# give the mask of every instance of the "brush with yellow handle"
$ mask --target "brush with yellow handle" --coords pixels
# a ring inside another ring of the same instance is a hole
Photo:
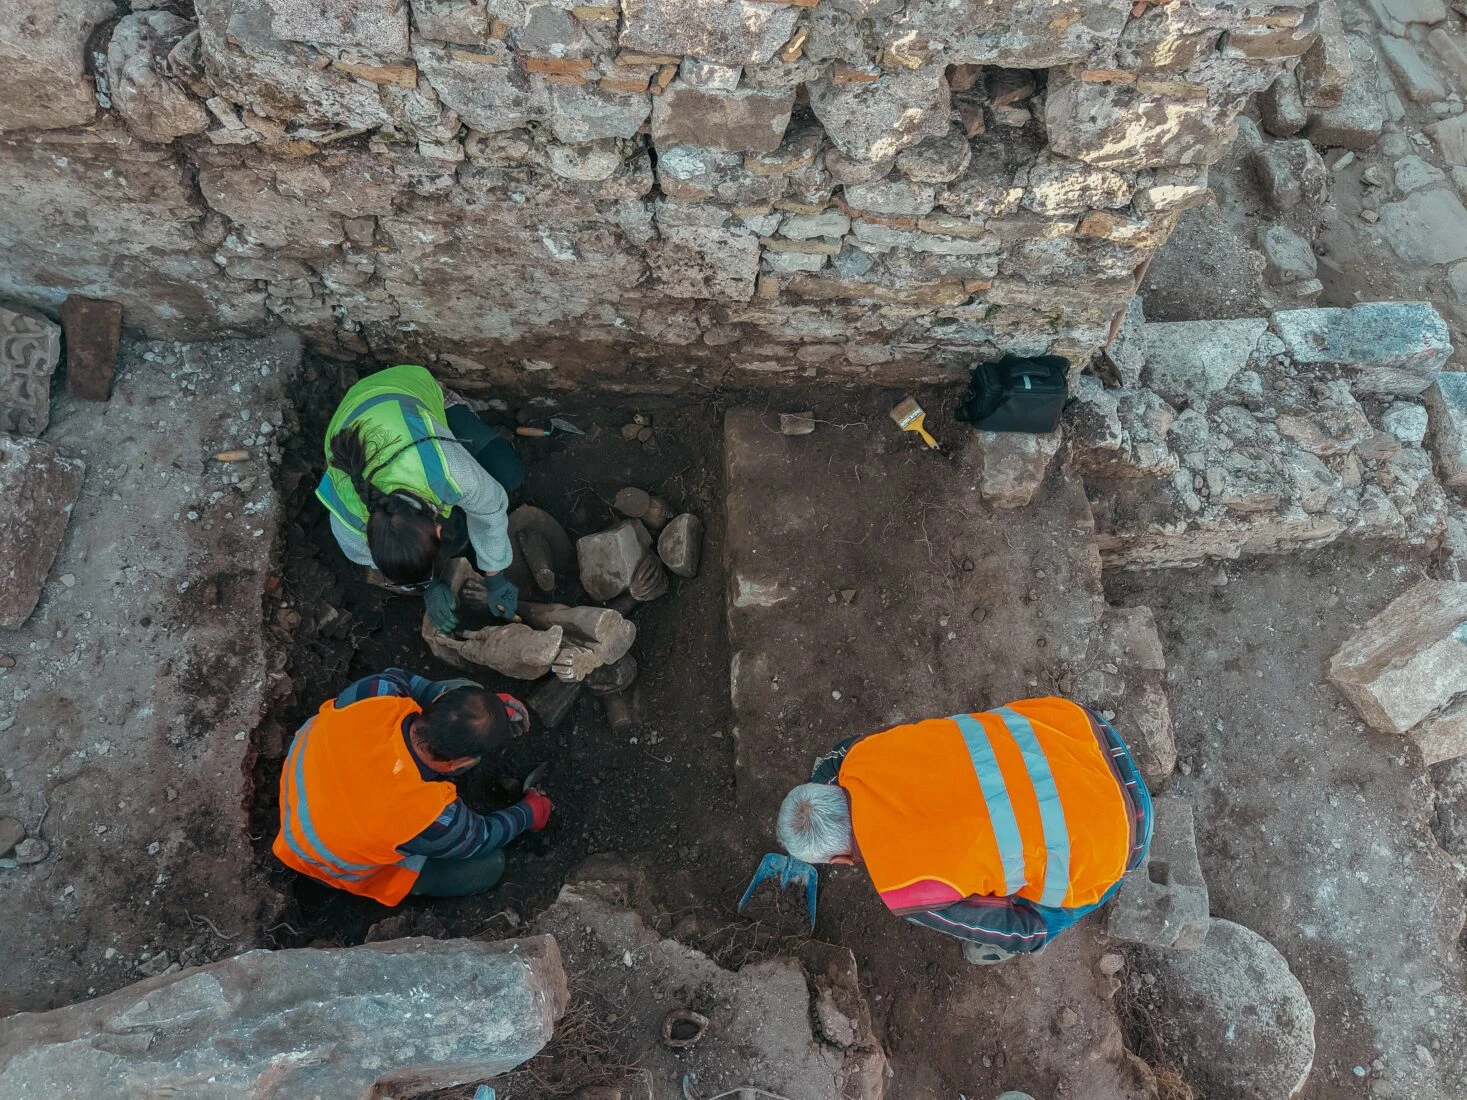
[[[908,397],[890,411],[890,417],[903,430],[917,433],[930,449],[941,451],[940,445],[925,428],[925,412],[914,398]]]

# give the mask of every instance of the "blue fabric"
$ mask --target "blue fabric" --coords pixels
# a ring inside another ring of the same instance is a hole
[[[447,424],[455,438],[485,471],[509,494],[520,488],[524,480],[524,466],[513,443],[494,428],[483,421],[467,405],[456,404],[446,407]]]
[[[414,896],[457,897],[469,896],[487,891],[497,884],[504,872],[506,861],[503,851],[495,851],[475,858],[461,859],[427,859],[409,893]]]
[[[1071,845],[1064,811],[1050,766],[1029,720],[1008,706],[996,710],[1020,750],[1038,803],[1046,852],[1046,867],[1044,883],[1039,905],[1049,907],[1062,906],[1069,890]]]
[[[1013,894],[1027,885],[1023,843],[1006,784],[982,723],[969,714],[953,716],[969,752],[982,793],[986,802],[1004,872],[1006,893]]]

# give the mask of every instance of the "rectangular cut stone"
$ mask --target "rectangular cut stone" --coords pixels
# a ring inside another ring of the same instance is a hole
[[[0,307],[0,431],[39,436],[49,424],[51,378],[59,361],[61,329],[37,312],[21,307]]]
[[[109,399],[120,344],[123,310],[120,303],[71,295],[64,302],[61,311],[61,319],[66,341],[66,379],[68,393],[72,396],[94,401],[105,401]]]
[[[1315,308],[1274,312],[1270,324],[1283,341],[1290,357],[1300,365],[1341,365],[1352,371],[1350,386],[1355,393],[1414,395],[1426,391],[1452,354],[1447,324],[1428,302],[1383,302],[1359,304],[1350,308]]]
[[[1428,580],[1420,581],[1369,621],[1332,656],[1328,668],[1328,678],[1352,704],[1368,724],[1381,731],[1403,734],[1467,690],[1467,582]]]
[[[507,1072],[531,1058],[548,1042],[570,999],[557,941],[549,935],[492,943],[469,940],[399,939],[339,949],[253,950],[210,964],[136,982],[108,995],[47,1012],[13,1014],[0,1025],[0,1094],[7,1096],[399,1096],[429,1092]],[[422,1013],[426,1005],[437,1005],[430,1044],[403,1021]],[[144,1042],[115,1041],[118,1034],[143,1036]]]
[[[1361,151],[1370,150],[1379,139],[1384,125],[1384,111],[1381,92],[1378,86],[1379,74],[1374,52],[1364,38],[1349,36],[1349,46],[1353,75],[1346,83],[1337,105],[1320,109],[1312,113],[1305,134],[1320,147],[1339,147]]]
[[[1428,134],[1436,145],[1441,155],[1449,164],[1460,167],[1467,167],[1467,115],[1460,115],[1425,126],[1424,131]]]
[[[1106,931],[1113,939],[1155,947],[1188,950],[1202,946],[1210,923],[1208,890],[1197,853],[1193,810],[1186,798],[1158,797],[1154,799],[1154,827],[1152,843],[1145,865],[1127,876],[1109,908]]]
[[[86,466],[80,460],[68,458],[41,441],[0,433],[0,564],[0,628],[13,629],[22,625],[35,609],[47,575],[66,530],[72,508],[80,493]]]
[[[1459,372],[1445,372],[1438,374],[1433,384],[1423,394],[1429,413],[1430,440],[1438,471],[1444,484],[1455,490],[1467,489],[1467,374]]]
[[[384,61],[405,58],[409,51],[408,10],[405,0],[314,0],[310,4],[296,0],[262,0],[262,6],[268,11],[273,32],[281,40],[361,49]]]
[[[1390,68],[1396,73],[1408,98],[1418,104],[1430,104],[1446,99],[1446,89],[1433,71],[1410,41],[1385,34],[1379,41],[1381,49]]]
[[[920,216],[931,212],[934,207],[936,190],[933,185],[912,183],[904,180],[884,180],[865,184],[847,184],[844,188],[844,197],[847,204],[856,211],[905,216]]]
[[[786,217],[780,226],[779,231],[782,236],[797,240],[806,240],[819,237],[830,237],[839,238],[849,231],[851,222],[849,216],[838,211],[830,210],[819,214],[801,215],[793,215]]]
[[[737,0],[623,0],[619,43],[624,49],[650,54],[690,56],[725,65],[746,65],[766,62],[790,39],[800,14],[797,8]]]
[[[794,91],[743,89],[731,91],[712,91],[690,86],[680,81],[670,86],[656,100],[652,110],[652,138],[657,145],[686,144],[733,152],[772,153],[780,147],[794,104]]]
[[[465,45],[478,45],[489,38],[489,12],[483,0],[412,0],[411,7],[414,30],[418,37],[440,42],[447,42]]]
[[[1339,106],[1355,69],[1350,40],[1346,35],[1338,0],[1321,0],[1319,11],[1319,36],[1303,56],[1297,70],[1299,87],[1305,107],[1328,108]]]

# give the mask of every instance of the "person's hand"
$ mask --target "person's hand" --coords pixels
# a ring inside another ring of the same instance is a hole
[[[525,704],[512,695],[505,693],[500,693],[498,697],[505,707],[510,719],[512,736],[520,736],[528,732],[531,727],[531,719],[530,714]]]
[[[452,588],[442,580],[435,579],[429,587],[425,595],[425,603],[428,616],[438,630],[446,634],[451,633],[458,625],[456,610],[457,600]]]
[[[504,620],[513,619],[517,609],[519,597],[517,586],[501,573],[486,575],[483,580],[485,605],[492,615]]]
[[[532,823],[530,827],[532,831],[541,831],[547,826],[553,809],[553,804],[550,799],[537,789],[532,789],[525,793],[521,801],[530,807],[532,814]]]

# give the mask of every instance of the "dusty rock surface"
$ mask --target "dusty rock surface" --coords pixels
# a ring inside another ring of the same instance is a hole
[[[240,1096],[380,1096],[414,1094],[504,1072],[531,1058],[549,1039],[568,1002],[567,978],[554,938],[536,937],[490,944],[464,940],[403,939],[339,950],[250,951],[225,960],[135,983],[108,995],[44,1013],[19,1013],[0,1023],[0,1085],[8,1096],[103,1095],[122,1098],[179,1095],[222,1100]]]
[[[46,1008],[252,944],[257,916],[274,904],[253,873],[246,818],[248,738],[278,687],[260,615],[276,534],[277,499],[270,475],[275,442],[285,425],[284,388],[299,359],[299,343],[282,338],[197,345],[129,344],[109,403],[58,398],[45,443],[88,464],[88,474],[35,613],[22,629],[0,631],[0,814],[18,818],[50,855],[29,866],[0,868],[0,916],[12,960],[4,998],[14,1008]],[[238,447],[251,452],[246,463],[220,464],[212,455]]]

